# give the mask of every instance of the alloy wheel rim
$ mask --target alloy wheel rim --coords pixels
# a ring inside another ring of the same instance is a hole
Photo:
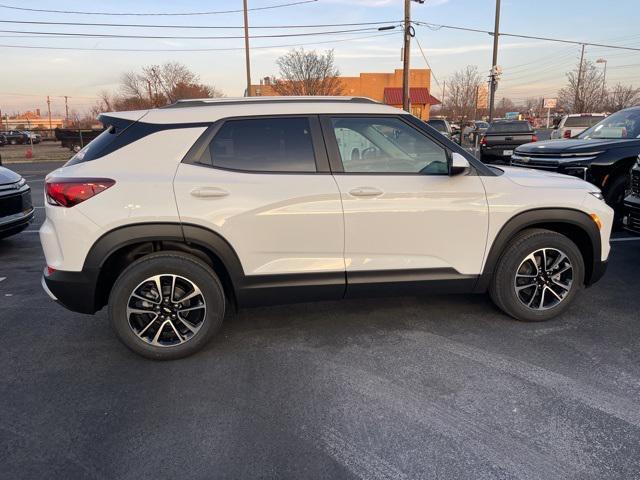
[[[206,317],[206,302],[200,288],[193,282],[185,277],[172,274],[160,274],[148,278],[134,288],[128,299],[126,313],[129,326],[135,335],[144,342],[157,347],[172,347],[180,345],[192,339],[201,328]]]
[[[559,249],[551,248],[543,248],[535,251],[526,256],[519,266],[514,277],[514,288],[519,301],[527,308],[540,311],[554,308],[564,300],[570,291],[573,283],[573,266],[568,256]]]

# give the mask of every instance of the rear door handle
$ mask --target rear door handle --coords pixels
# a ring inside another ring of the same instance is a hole
[[[357,187],[350,190],[349,193],[350,195],[360,197],[374,197],[382,195],[384,192],[381,190],[374,187]]]
[[[229,192],[223,189],[215,187],[198,187],[191,190],[190,194],[195,197],[200,198],[220,198],[229,195]]]

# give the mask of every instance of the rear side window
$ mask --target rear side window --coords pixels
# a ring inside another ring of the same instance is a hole
[[[307,118],[292,118],[242,119],[226,121],[216,134],[209,147],[212,165],[217,168],[254,172],[316,172],[316,165],[309,122]]]
[[[441,132],[446,132],[447,130],[445,122],[441,120],[430,120],[426,123],[431,126],[437,130]]]
[[[66,165],[68,166],[92,160],[99,157],[101,152],[107,148],[116,138],[116,126],[110,126],[91,141],[72,157]],[[77,142],[81,141],[78,134]]]
[[[520,121],[516,122],[500,122],[492,123],[489,127],[487,133],[513,133],[528,132],[532,132],[533,130],[531,126],[528,122],[524,121]]]

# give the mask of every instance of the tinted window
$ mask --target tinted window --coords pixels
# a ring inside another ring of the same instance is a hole
[[[117,136],[116,127],[110,126],[96,137],[92,140],[67,162],[66,166],[72,165],[92,160],[98,158],[103,150],[105,150],[110,144],[116,140]],[[78,138],[77,142],[80,142],[80,137],[78,132]]]
[[[216,134],[209,148],[213,166],[228,169],[248,171],[283,172],[316,172],[316,167],[309,123],[307,118],[272,118],[268,119],[247,119],[226,121],[222,127]]]
[[[491,123],[486,133],[511,133],[528,132],[532,132],[533,130],[529,123],[525,121],[517,121],[513,122],[501,122]]]
[[[640,138],[640,109],[634,108],[619,111],[604,119],[592,127],[580,134],[577,138],[588,139],[621,139]]]
[[[407,173],[448,174],[448,164],[445,149],[429,138],[397,118],[332,118],[333,127],[345,172],[356,173]]]
[[[564,126],[567,127],[584,127],[586,128],[594,125],[600,121],[605,117],[603,116],[581,116],[577,117],[567,117]]]
[[[432,127],[441,132],[445,132],[447,131],[446,124],[444,120],[430,120],[426,122]]]

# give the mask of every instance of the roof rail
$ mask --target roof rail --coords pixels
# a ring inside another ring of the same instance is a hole
[[[259,97],[218,98],[189,99],[185,100],[179,100],[172,104],[160,108],[165,109],[220,105],[236,105],[250,103],[262,104],[271,103],[329,103],[336,102],[355,103],[380,104],[380,102],[374,100],[366,97],[346,96],[261,96]]]

